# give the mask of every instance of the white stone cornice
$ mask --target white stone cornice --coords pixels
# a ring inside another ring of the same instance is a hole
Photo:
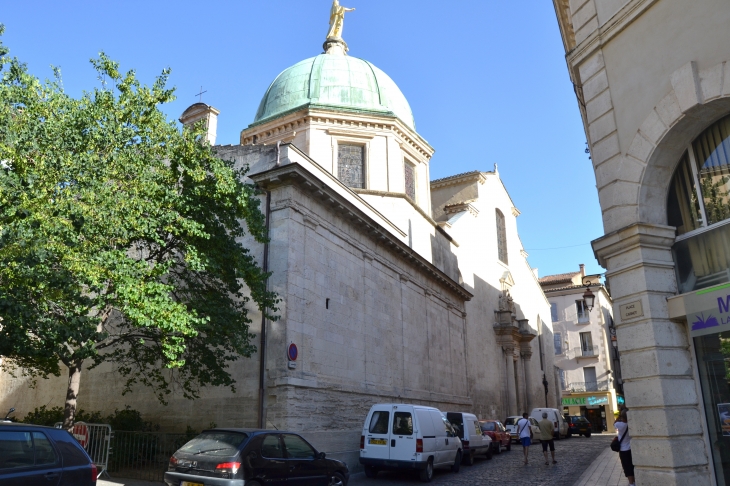
[[[591,242],[594,253],[600,265],[607,269],[607,261],[617,255],[639,247],[643,249],[650,248],[669,250],[675,241],[676,228],[670,226],[641,223],[636,223],[607,234]]]

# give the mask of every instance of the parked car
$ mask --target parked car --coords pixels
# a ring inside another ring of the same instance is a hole
[[[510,434],[511,440],[519,443],[519,431],[517,426],[517,422],[523,417],[519,416],[510,416],[505,420],[504,424],[505,428]],[[529,416],[530,427],[533,433],[533,441],[539,441],[540,433],[539,425],[537,421],[533,418]]]
[[[400,470],[407,469],[419,471],[420,479],[424,482],[430,482],[433,477],[433,470],[437,467],[450,467],[453,472],[459,472],[462,456],[462,444],[454,428],[438,409],[432,407],[404,404],[377,404],[372,406],[365,420],[360,441],[360,463],[364,466],[366,477],[375,478],[380,470]]]
[[[473,465],[475,455],[484,454],[488,459],[492,459],[492,453],[491,438],[486,434],[482,432],[479,422],[476,416],[470,413],[454,412],[442,412],[442,415],[451,423],[460,439],[462,444],[463,463],[469,465]]]
[[[4,486],[95,486],[97,481],[97,469],[84,449],[72,435],[65,430],[33,425],[2,422],[0,426],[0,483]]]
[[[509,433],[501,422],[497,420],[480,420],[480,426],[483,432],[487,434],[492,439],[492,444],[493,452],[497,454],[501,453],[503,448],[509,452],[511,449],[511,439]]]
[[[572,434],[585,435],[588,439],[591,435],[592,431],[592,425],[585,416],[570,416],[566,415],[565,419],[568,424],[568,436],[569,438]]]
[[[343,462],[325,457],[325,453],[319,452],[297,433],[274,430],[228,428],[207,429],[176,451],[170,459],[168,469],[163,478],[167,486],[251,486],[295,484],[317,486],[346,486],[349,479],[348,466]]]
[[[554,438],[557,440],[568,436],[568,425],[563,416],[557,409],[551,408],[534,408],[529,416],[539,422],[543,418],[542,415],[543,412],[547,413],[549,420],[553,422],[554,428]]]

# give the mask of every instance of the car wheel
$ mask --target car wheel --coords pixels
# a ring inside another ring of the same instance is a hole
[[[462,460],[462,453],[461,451],[457,451],[457,452],[454,463],[451,467],[451,471],[455,473],[459,473],[460,467]]]
[[[511,445],[512,445],[511,441],[510,441],[507,446],[506,451],[511,451]]]
[[[558,432],[555,437],[555,440],[560,440],[561,438],[560,433]]]
[[[336,472],[334,472],[330,475],[329,486],[345,486],[346,484],[344,477],[340,473]]]
[[[585,435],[586,438],[590,438],[591,436],[591,432],[586,432]]]
[[[431,482],[433,475],[433,459],[429,457],[426,467],[420,471],[420,480],[423,482]]]
[[[466,454],[463,458],[462,462],[466,465],[471,466],[474,464],[474,453],[472,450],[471,452]]]
[[[371,478],[376,478],[378,473],[378,469],[373,466],[365,466],[365,473],[366,477]]]
[[[493,456],[493,454],[491,448],[492,447],[488,448],[486,455],[486,459],[489,460],[491,460]]]
[[[566,438],[570,438],[572,437],[572,433],[570,432],[568,432],[566,436]]]
[[[501,454],[502,450],[502,447],[501,442],[497,442],[496,445],[496,447],[494,451],[495,454]]]

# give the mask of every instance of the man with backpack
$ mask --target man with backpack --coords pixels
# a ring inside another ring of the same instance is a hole
[[[524,464],[528,465],[528,456],[529,448],[531,444],[531,440],[533,436],[532,430],[530,426],[530,422],[528,418],[528,414],[526,411],[522,416],[523,418],[519,420],[516,424],[519,436],[520,441],[523,447],[524,460]]]

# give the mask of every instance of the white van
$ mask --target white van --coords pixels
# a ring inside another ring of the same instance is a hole
[[[450,467],[453,472],[458,472],[462,458],[462,445],[458,436],[449,422],[443,417],[437,408],[405,404],[377,404],[372,406],[365,420],[360,441],[360,463],[364,466],[367,477],[374,478],[380,470],[414,469],[420,471],[420,479],[424,482],[430,482],[433,476],[433,468],[438,467]]]
[[[530,416],[539,422],[543,419],[542,414],[544,412],[548,414],[547,418],[553,422],[554,430],[554,437],[558,440],[566,436],[567,438],[569,426],[562,415],[557,409],[551,408],[534,408],[530,414]]]
[[[482,432],[480,424],[476,416],[470,413],[456,412],[442,412],[442,415],[451,423],[462,443],[462,449],[463,463],[470,466],[474,464],[474,456],[480,454],[484,454],[488,460],[492,458],[492,451],[491,438],[487,434]]]

